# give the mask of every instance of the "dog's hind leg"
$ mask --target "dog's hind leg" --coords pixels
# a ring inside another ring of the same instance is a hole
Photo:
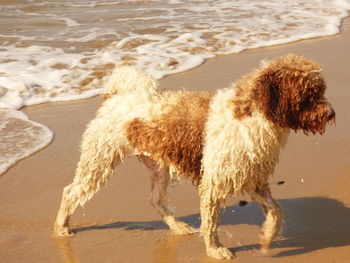
[[[220,221],[220,205],[223,200],[219,199],[214,188],[216,187],[214,186],[205,187],[208,186],[202,181],[200,188],[200,198],[201,222],[201,234],[204,238],[206,249],[208,256],[218,259],[231,259],[234,255],[230,250],[222,245],[219,241],[217,233],[218,228]]]
[[[169,183],[170,176],[168,167],[159,167],[155,161],[146,156],[140,156],[140,158],[151,171],[151,189],[150,202],[152,206],[156,208],[163,220],[169,227],[172,233],[182,235],[195,233],[195,229],[185,223],[178,220],[173,213],[169,207],[168,204],[167,188]]]
[[[126,138],[125,140],[122,134],[117,131],[109,134],[108,131],[104,130],[101,123],[96,120],[92,122],[84,134],[81,147],[81,156],[77,166],[75,177],[73,183],[64,188],[62,199],[54,227],[54,234],[58,236],[70,235],[71,231],[69,227],[69,218],[74,212],[78,205],[83,206],[107,181],[112,173],[115,166],[121,162],[128,151]],[[104,125],[109,125],[106,121]]]
[[[73,183],[69,185],[64,188],[61,203],[60,208],[57,215],[54,227],[54,235],[59,236],[68,236],[73,234],[70,229],[69,225],[69,221],[70,217],[74,212],[76,208],[80,203],[79,197],[80,195],[80,186],[76,184],[73,181]]]
[[[280,205],[277,201],[273,199],[271,193],[270,189],[268,185],[263,185],[265,186],[261,189],[256,190],[254,194],[252,194],[252,198],[260,204],[266,218],[265,222],[263,224],[260,236],[261,251],[265,254],[268,250],[270,245],[280,230],[281,228],[283,217]]]

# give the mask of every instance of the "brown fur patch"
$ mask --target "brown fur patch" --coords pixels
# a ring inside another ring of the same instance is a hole
[[[170,110],[165,113],[160,115],[156,120],[146,122],[140,119],[135,119],[131,121],[127,127],[127,137],[132,146],[138,150],[150,153],[154,160],[161,160],[176,167],[178,171],[192,178],[193,183],[199,183],[201,176],[201,167],[203,144],[204,128],[207,118],[210,100],[212,96],[211,94],[202,92],[183,92],[174,105],[170,105]]]

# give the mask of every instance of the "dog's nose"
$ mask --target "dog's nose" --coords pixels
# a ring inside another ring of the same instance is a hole
[[[325,117],[326,117],[326,120],[329,121],[335,118],[335,110],[334,112],[333,108],[329,107]]]

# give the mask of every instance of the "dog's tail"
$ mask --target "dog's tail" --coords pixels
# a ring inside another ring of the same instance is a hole
[[[142,71],[135,68],[131,66],[119,66],[121,67],[116,67],[106,83],[100,95],[106,99],[118,94],[118,95],[134,93],[139,94],[155,95],[157,92],[158,85],[157,81],[147,74]]]

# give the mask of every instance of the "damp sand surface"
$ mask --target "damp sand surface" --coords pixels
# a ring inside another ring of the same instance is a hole
[[[136,159],[129,159],[118,168],[108,184],[83,209],[79,208],[71,219],[72,227],[77,233],[73,238],[52,238],[52,227],[59,205],[63,187],[72,181],[79,154],[79,142],[87,122],[93,118],[101,100],[97,97],[77,102],[59,102],[28,107],[23,110],[32,120],[48,126],[55,133],[55,138],[49,146],[28,158],[24,159],[1,176],[0,191],[0,262],[46,262],[82,263],[97,262],[160,262],[175,263],[190,262],[219,262],[206,256],[202,239],[198,235],[188,236],[172,236],[156,212],[148,203],[150,184],[146,169]],[[337,116],[336,125],[328,127],[326,135],[308,136],[292,133],[286,148],[282,151],[280,161],[274,177],[270,181],[274,197],[280,201],[285,215],[284,230],[274,243],[268,255],[260,255],[258,243],[259,228],[263,221],[262,214],[257,204],[242,196],[228,200],[222,214],[222,225],[218,233],[222,243],[236,253],[236,257],[232,262],[314,262],[322,263],[337,262],[350,262],[350,126],[349,109],[350,93],[348,85],[350,81],[350,21],[346,18],[341,35],[280,46],[251,50],[232,56],[221,56],[208,61],[196,69],[164,78],[160,83],[163,88],[186,88],[192,90],[211,90],[228,86],[230,82],[256,67],[260,60],[292,52],[314,59],[322,65],[328,85],[327,96],[336,110]],[[200,225],[199,212],[199,201],[196,190],[191,184],[179,184],[170,188],[170,195],[177,214],[181,219],[196,227]],[[246,205],[238,206],[240,200],[249,201]]]

